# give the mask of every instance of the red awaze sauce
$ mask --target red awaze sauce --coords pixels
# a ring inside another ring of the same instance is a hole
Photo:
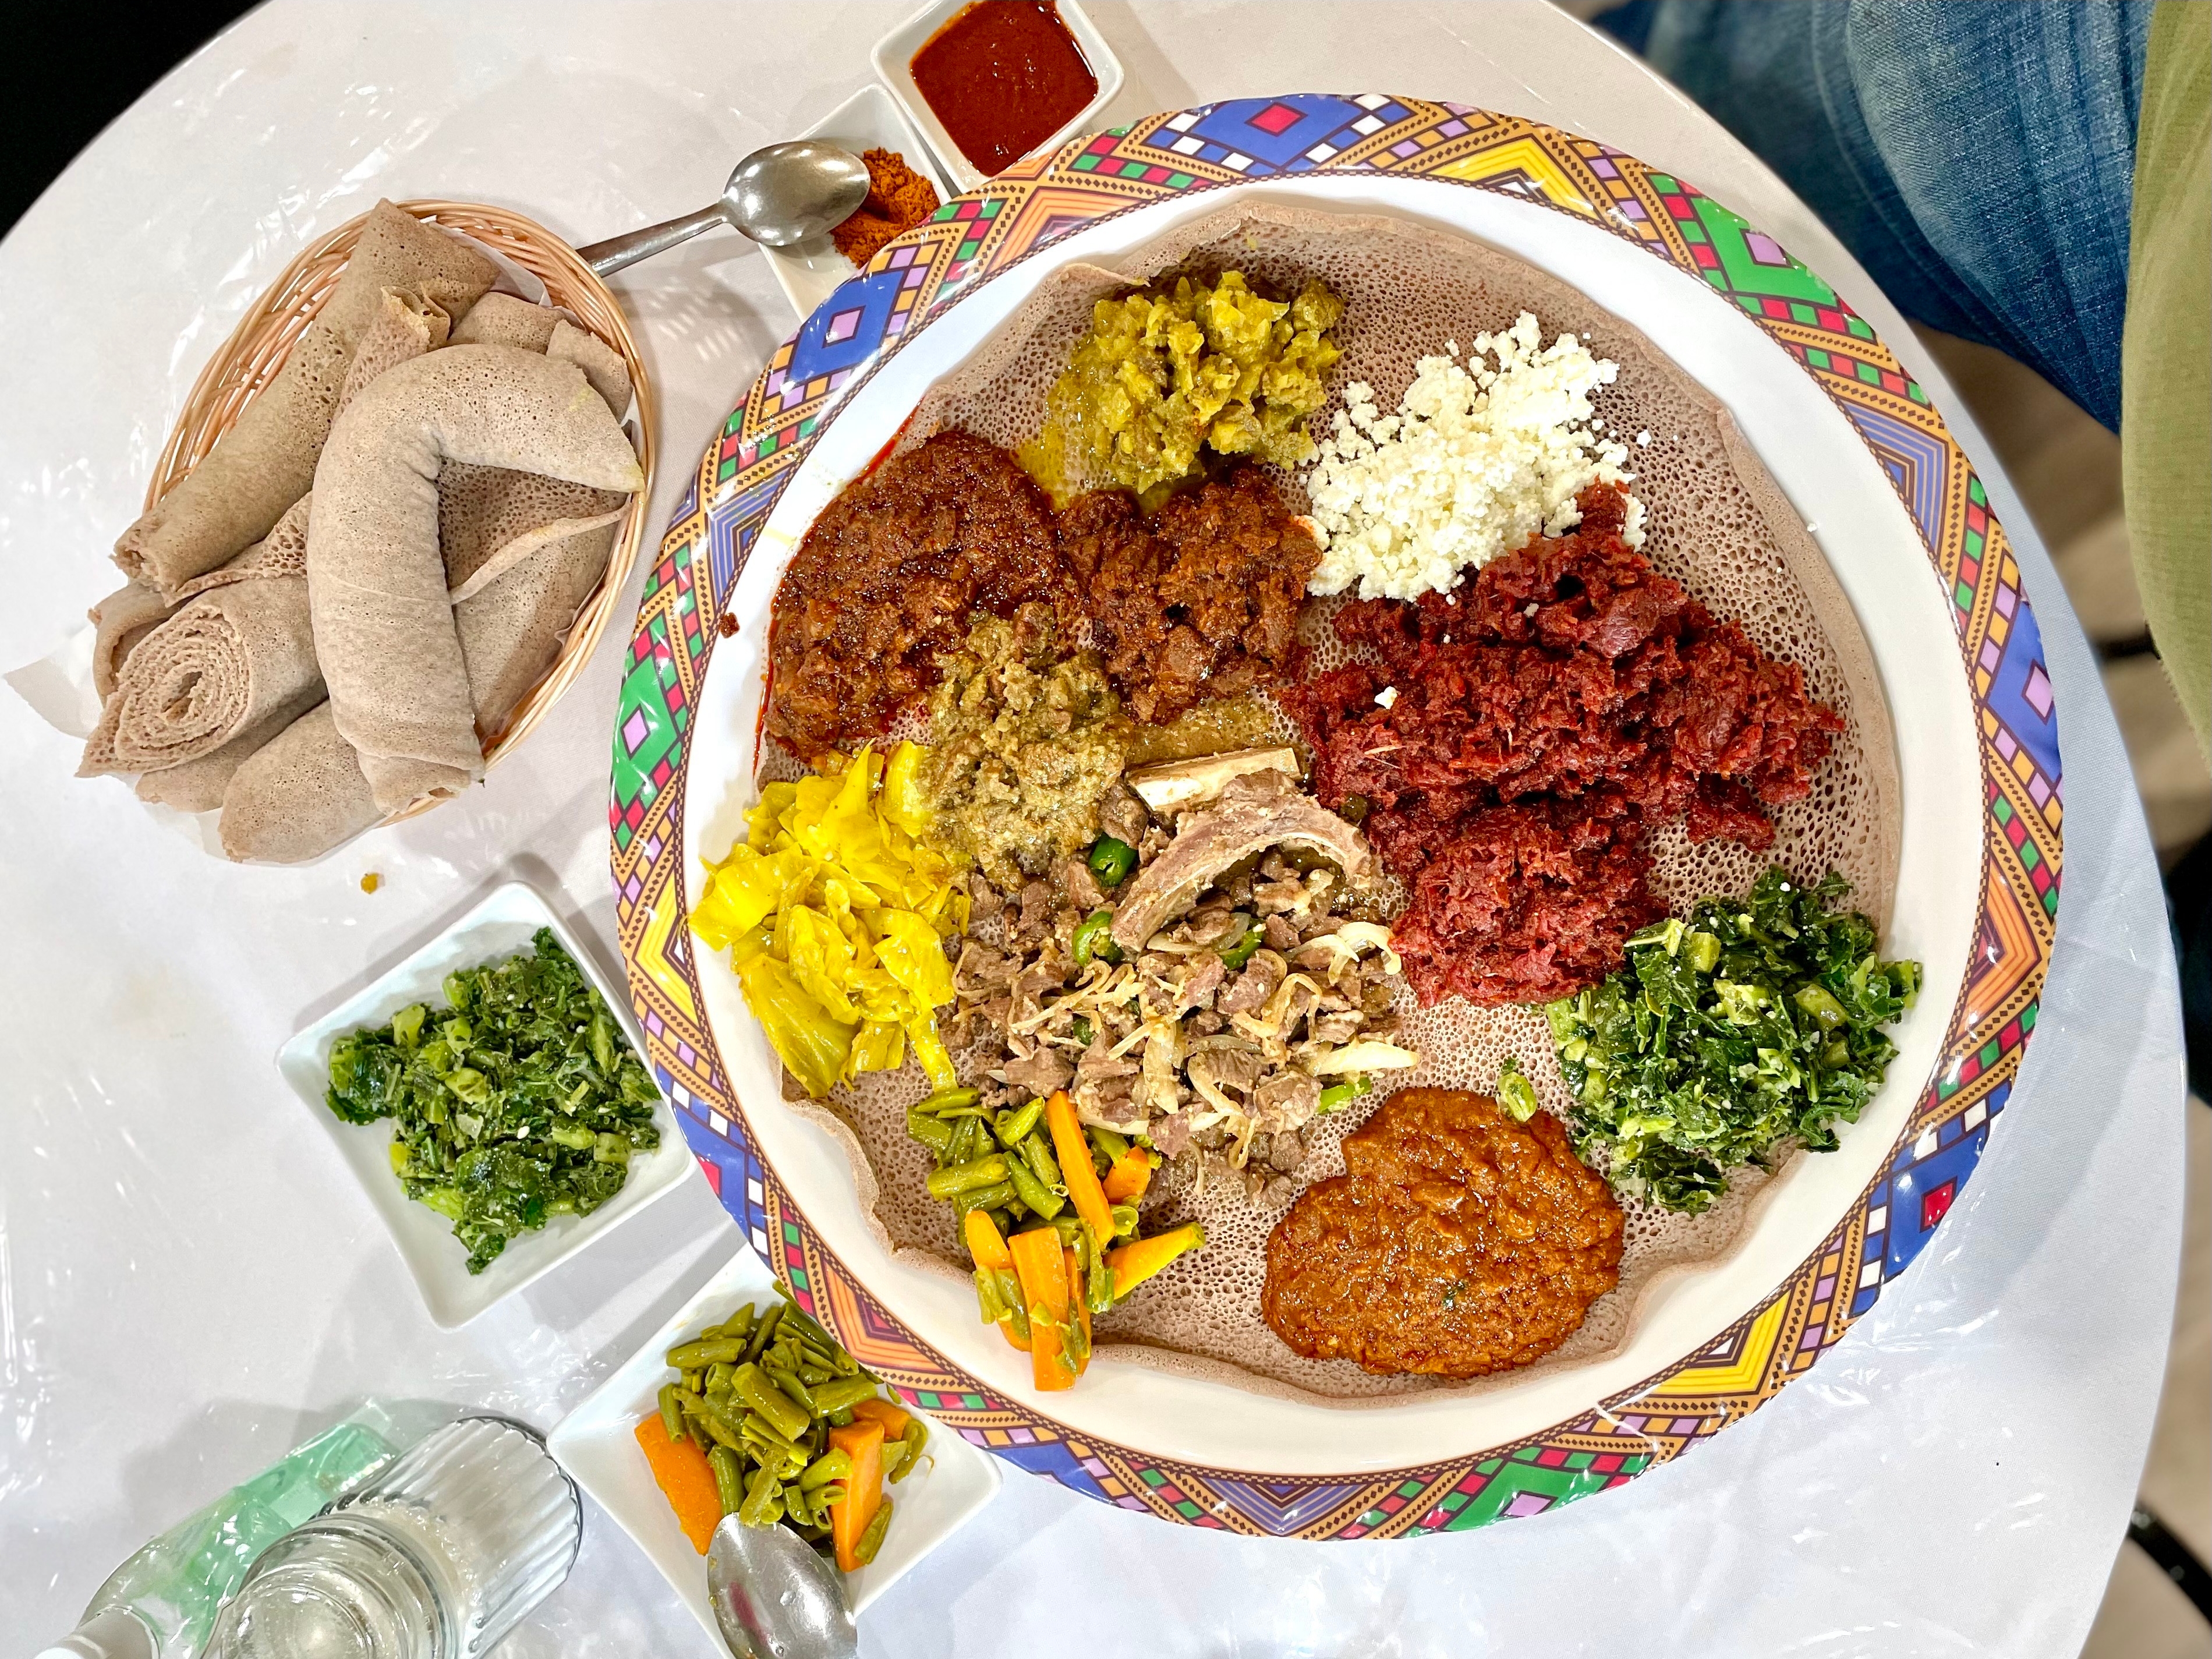
[[[957,14],[915,54],[909,67],[917,88],[963,155],[977,168],[994,176],[1074,118],[1097,93],[1097,81],[1052,0],[979,0]]]

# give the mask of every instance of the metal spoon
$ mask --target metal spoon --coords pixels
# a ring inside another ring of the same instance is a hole
[[[825,233],[860,208],[870,186],[867,170],[860,158],[823,141],[806,139],[770,144],[747,155],[733,170],[718,202],[700,211],[581,247],[576,252],[594,273],[603,276],[662,252],[707,229],[726,223],[760,244],[780,248]]]
[[[713,1534],[707,1565],[708,1595],[718,1626],[734,1659],[857,1659],[857,1630],[837,1570],[794,1533],[781,1526],[747,1527],[734,1514],[725,1516]]]

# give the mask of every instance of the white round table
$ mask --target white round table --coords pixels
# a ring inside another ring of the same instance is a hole
[[[1611,45],[1546,4],[1090,3],[1128,75],[1111,117],[1295,88],[1399,91],[1517,112],[1590,134],[1689,179],[1776,237],[1842,290],[1932,392],[1985,480],[2027,573],[2059,701],[2069,809],[2058,949],[2027,1062],[1978,1172],[1929,1249],[1808,1378],[1691,1457],[1540,1519],[1413,1543],[1301,1545],[1203,1534],[1106,1508],[1011,1470],[996,1503],[871,1611],[863,1650],[881,1656],[1625,1653],[2071,1656],[2096,1608],[2147,1445],[2172,1306],[2181,1201],[2179,1021],[2157,870],[2095,665],[2020,501],[1903,319],[1802,204],[1722,129]],[[550,720],[469,799],[299,872],[228,867],[155,824],[123,787],[72,781],[76,746],[0,693],[0,1659],[63,1632],[108,1570],[149,1536],[368,1395],[501,1408],[549,1427],[653,1330],[738,1243],[699,1182],[458,1334],[433,1328],[374,1215],[270,1063],[281,1042],[512,874],[533,879],[615,960],[605,813],[620,628]],[[514,206],[580,242],[696,207],[739,155],[814,121],[866,80],[869,45],[902,17],[902,5],[273,0],[170,75],[94,143],[0,246],[0,331],[13,364],[0,416],[0,668],[43,656],[115,579],[106,560],[198,366],[300,243],[385,196],[455,196]],[[732,236],[710,236],[617,278],[658,380],[665,447],[653,523],[665,523],[700,446],[793,321],[763,262]],[[596,1513],[574,1577],[502,1650],[520,1656],[711,1652],[641,1553]]]

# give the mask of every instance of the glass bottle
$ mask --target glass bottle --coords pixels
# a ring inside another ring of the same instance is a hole
[[[463,1418],[429,1437],[368,1483],[271,1546],[256,1562],[217,1623],[207,1651],[210,1659],[477,1659],[566,1578],[581,1544],[581,1505],[577,1492],[533,1431],[501,1418]]]
[[[153,1540],[124,1563],[94,1594],[75,1632],[39,1655],[37,1659],[188,1659],[201,1653],[220,1608],[267,1547],[319,1512],[347,1489],[375,1474],[395,1457],[392,1424],[382,1411],[374,1407],[307,1441],[270,1468]]]

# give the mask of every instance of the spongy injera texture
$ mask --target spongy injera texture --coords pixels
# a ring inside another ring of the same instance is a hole
[[[1547,338],[1571,330],[1622,372],[1595,404],[1628,445],[1635,491],[1650,509],[1646,555],[1718,613],[1740,622],[1763,651],[1802,666],[1811,691],[1850,722],[1806,800],[1780,809],[1773,849],[1757,854],[1726,842],[1692,848],[1675,824],[1653,836],[1655,890],[1677,912],[1707,893],[1743,892],[1771,859],[1809,874],[1833,866],[1853,882],[1856,902],[1886,925],[1896,868],[1899,789],[1888,714],[1863,631],[1824,557],[1723,409],[1640,334],[1557,279],[1470,240],[1391,221],[1251,208],[1196,222],[1109,271],[1076,266],[1054,274],[978,352],[925,398],[901,439],[908,446],[951,425],[1012,446],[1035,433],[1051,385],[1098,299],[1164,273],[1212,274],[1233,267],[1285,293],[1318,275],[1348,301],[1326,422],[1350,381],[1365,380],[1389,409],[1412,379],[1415,359],[1534,312]],[[1628,1342],[1639,1304],[1662,1276],[1717,1262],[1735,1248],[1771,1176],[1741,1171],[1725,1200],[1696,1218],[1630,1207],[1621,1281],[1567,1342],[1534,1368],[1467,1382],[1368,1376],[1349,1362],[1304,1360],[1276,1339],[1258,1312],[1266,1237],[1289,1200],[1248,1202],[1234,1181],[1195,1192],[1182,1167],[1158,1181],[1145,1206],[1146,1231],[1194,1217],[1205,1222],[1210,1243],[1141,1288],[1097,1326],[1102,1351],[1115,1358],[1339,1406],[1379,1405],[1413,1391],[1480,1393],[1613,1355]],[[903,1110],[925,1088],[912,1066],[799,1109],[836,1133],[852,1158],[860,1197],[889,1246],[938,1270],[966,1277],[948,1208],[922,1193],[927,1155],[904,1133]],[[1564,1113],[1570,1102],[1539,1010],[1477,1010],[1456,1000],[1420,1011],[1401,990],[1406,1036],[1425,1056],[1419,1068],[1390,1078],[1383,1089],[1420,1085],[1489,1090],[1505,1056],[1519,1056],[1547,1109]],[[1382,1097],[1380,1091],[1351,1112],[1316,1122],[1298,1185],[1341,1171],[1340,1140]],[[1327,622],[1337,602],[1314,602],[1301,623],[1322,668],[1343,657]],[[1291,500],[1304,505],[1294,477],[1281,475]]]

